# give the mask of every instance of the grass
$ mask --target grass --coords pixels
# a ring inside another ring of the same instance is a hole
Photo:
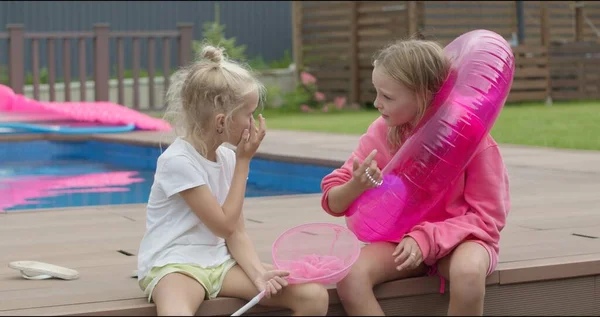
[[[551,106],[546,106],[542,103],[531,103],[515,105],[507,104],[502,111],[491,132],[496,141],[500,143],[573,149],[600,150],[600,101],[591,101],[589,102],[556,102]],[[377,111],[368,111],[321,113],[296,113],[284,112],[273,109],[266,109],[262,112],[267,120],[268,129],[278,129],[337,133],[359,135],[365,132],[367,128],[379,115]]]
[[[376,111],[354,111],[331,113],[297,113],[281,112],[270,109],[265,109],[262,113],[266,120],[268,129],[278,129],[337,133],[348,134],[361,134],[365,132],[367,127],[378,117],[379,113]]]
[[[593,150],[600,150],[600,105],[600,101],[586,102],[557,103],[549,107],[542,104],[534,104],[510,106],[504,108],[492,131],[492,136],[500,143],[527,145],[561,148]]]
[[[505,106],[490,134],[500,143],[575,149],[600,150],[600,101],[592,101],[590,102],[556,102],[551,106],[547,106],[542,103],[531,103]],[[264,115],[267,119],[269,129],[279,129],[339,133],[360,135],[365,132],[370,123],[378,117],[378,111],[367,111],[332,113],[284,113],[273,110],[264,110]]]

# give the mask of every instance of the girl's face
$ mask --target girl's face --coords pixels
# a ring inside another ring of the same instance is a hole
[[[374,102],[375,108],[378,109],[386,123],[389,127],[399,126],[411,122],[415,117],[417,113],[418,107],[416,95],[404,85],[398,82],[382,71],[379,67],[375,67],[372,73],[372,81],[377,93],[377,96]]]
[[[258,93],[255,90],[244,97],[244,102],[243,106],[238,109],[233,115],[228,138],[225,142],[235,145],[239,144],[243,133],[244,129],[251,129],[253,123],[254,123],[253,119],[254,113],[258,107],[259,99]]]

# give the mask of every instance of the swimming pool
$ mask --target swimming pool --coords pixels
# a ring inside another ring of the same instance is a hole
[[[28,209],[59,208],[119,204],[146,203],[153,181],[156,161],[161,152],[157,146],[151,147],[100,141],[59,141],[38,140],[34,141],[0,142],[0,212],[11,212]],[[270,196],[315,193],[320,192],[320,180],[333,169],[331,167],[275,161],[256,158],[252,160],[247,188],[246,197]]]

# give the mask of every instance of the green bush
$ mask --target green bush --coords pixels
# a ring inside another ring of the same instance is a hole
[[[293,111],[312,112],[316,111],[327,112],[341,111],[349,109],[354,110],[358,110],[360,106],[356,104],[348,105],[345,96],[338,96],[331,99],[318,89],[317,82],[317,78],[307,72],[301,72],[300,77],[300,82],[294,91],[288,92],[282,95],[283,101],[282,110],[287,111]]]
[[[285,50],[283,55],[280,59],[271,61],[272,62],[266,62],[262,56],[258,56],[253,58],[248,61],[248,64],[253,70],[258,71],[270,69],[285,69],[289,67],[293,63],[293,59],[289,51],[290,50]]]
[[[230,58],[239,61],[246,62],[247,58],[245,53],[246,45],[236,45],[236,37],[226,38],[224,32],[226,26],[221,24],[216,21],[211,21],[203,24],[203,41],[193,41],[193,45],[194,53],[198,56],[205,45],[211,45],[217,47],[221,47],[225,50],[225,54]]]

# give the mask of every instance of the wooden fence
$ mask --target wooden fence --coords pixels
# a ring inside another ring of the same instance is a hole
[[[600,99],[600,43],[580,42],[579,43],[555,44],[550,47],[549,62],[551,73],[551,95],[554,100],[566,100],[581,99],[585,100]]]
[[[503,36],[507,39],[512,39],[512,34],[517,31],[516,6],[516,1],[417,1],[422,9],[421,18],[417,23],[419,24],[419,30],[426,38],[434,40],[443,45],[447,44],[460,35],[474,29],[484,28],[495,32]]]
[[[394,37],[406,35],[417,30],[416,17],[418,10],[414,2],[398,1],[331,1],[327,2],[309,1],[293,1],[294,53],[295,64],[309,69],[318,80],[320,89],[328,95],[348,95],[350,100],[362,102],[372,100],[373,91],[370,78],[371,66],[371,57],[375,51]],[[413,21],[412,25],[406,22]]]
[[[40,52],[39,45],[40,41],[46,41],[46,47],[49,91],[50,101],[55,101],[56,69],[55,63],[56,45],[62,45],[63,73],[65,101],[70,101],[74,99],[71,95],[71,62],[78,61],[80,91],[79,100],[86,100],[86,56],[85,41],[91,39],[93,44],[93,61],[94,101],[109,101],[109,89],[110,69],[116,64],[118,87],[118,103],[125,106],[124,87],[124,73],[125,69],[124,40],[131,39],[133,47],[133,56],[130,57],[133,65],[133,103],[129,106],[135,109],[140,109],[139,81],[140,77],[140,54],[148,54],[148,97],[150,110],[162,109],[163,105],[157,105],[155,101],[155,77],[156,45],[162,45],[162,64],[165,83],[162,87],[168,87],[168,83],[170,71],[170,53],[171,41],[177,41],[178,64],[182,65],[190,61],[192,57],[192,34],[193,23],[182,23],[177,26],[177,30],[133,32],[110,31],[109,24],[96,24],[91,32],[25,32],[23,25],[7,25],[7,33],[0,33],[0,39],[8,39],[8,73],[9,85],[16,93],[23,94],[25,85],[24,54],[26,46],[26,41],[30,41],[33,77],[33,99],[39,99],[40,75]],[[72,41],[76,41],[78,49],[77,56],[70,56],[70,49]],[[110,49],[116,49],[116,61],[110,61]],[[140,41],[147,41],[147,51],[141,52],[140,47]],[[111,47],[109,40],[114,38],[116,45]]]
[[[548,66],[548,50],[546,46],[532,45],[521,45],[513,48],[513,53],[515,56],[515,70],[512,88],[507,100],[507,102],[542,101],[546,100],[550,95],[550,88],[549,84],[550,74],[550,70]]]
[[[418,32],[445,45],[458,36],[473,29],[483,28],[497,32],[514,45],[516,68],[514,84],[508,102],[579,99],[591,98],[597,96],[593,78],[597,78],[596,57],[590,57],[600,45],[594,43],[571,45],[574,41],[600,42],[600,32],[595,27],[595,23],[600,25],[600,3],[575,1],[524,1],[520,4],[516,1],[343,1],[328,2],[308,1],[293,1],[293,41],[295,62],[298,68],[311,72],[317,78],[320,90],[328,95],[346,95],[351,102],[365,103],[373,101],[375,94],[371,82],[371,59],[375,51],[392,41],[406,38]],[[589,56],[574,67],[575,56]],[[577,82],[577,93],[573,88],[575,77]],[[565,84],[571,85],[570,90],[565,88]],[[582,73],[573,73],[578,68]]]

